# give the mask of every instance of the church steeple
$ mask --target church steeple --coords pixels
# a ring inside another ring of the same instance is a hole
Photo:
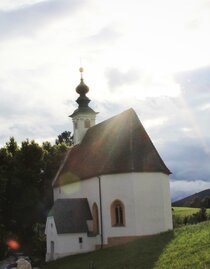
[[[83,108],[88,107],[88,105],[90,101],[90,99],[86,96],[86,93],[90,92],[89,91],[89,87],[84,83],[83,76],[83,70],[85,70],[81,67],[79,70],[81,73],[81,79],[80,83],[76,88],[76,92],[80,95],[76,101],[78,103],[79,107],[79,108]]]
[[[76,87],[76,91],[79,95],[79,96],[76,101],[78,105],[78,107],[73,113],[73,114],[69,116],[72,117],[74,130],[74,144],[79,144],[82,140],[85,134],[88,129],[89,128],[95,125],[95,120],[97,112],[90,108],[88,104],[89,104],[90,100],[86,95],[89,91],[89,87],[84,83],[83,74],[84,69],[81,67],[79,70],[81,74],[80,84]]]

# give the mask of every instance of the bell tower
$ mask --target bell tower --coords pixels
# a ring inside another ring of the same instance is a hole
[[[74,145],[79,144],[80,144],[85,134],[89,128],[95,125],[95,120],[97,112],[90,108],[88,104],[89,104],[90,100],[86,95],[89,91],[89,90],[88,86],[84,83],[83,76],[83,70],[82,66],[79,70],[81,74],[81,78],[80,83],[76,88],[76,92],[80,95],[79,96],[76,101],[78,105],[78,107],[73,113],[73,114],[69,116],[72,118],[73,124],[73,129],[74,133],[73,137],[74,141]]]

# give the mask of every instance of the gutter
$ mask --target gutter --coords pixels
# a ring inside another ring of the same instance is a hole
[[[102,209],[102,201],[101,186],[101,180],[100,176],[98,176],[99,182],[99,199],[100,215],[100,227],[101,235],[100,233],[101,237],[101,250],[103,247],[104,242],[103,231],[103,224]]]

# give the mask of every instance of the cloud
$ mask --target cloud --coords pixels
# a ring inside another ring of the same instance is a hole
[[[115,30],[114,30],[112,25],[104,27],[100,30],[100,31],[93,35],[88,38],[88,41],[95,44],[95,41],[98,45],[100,43],[104,44],[104,42],[115,42],[121,35],[120,33]]]
[[[71,129],[71,120],[67,117],[74,108],[73,103],[65,102],[61,100],[58,101],[57,106],[59,105],[55,111],[54,107],[54,103],[50,96],[47,98],[43,98],[43,95],[36,95],[36,92],[24,91],[14,91],[6,89],[0,87],[1,94],[0,105],[0,120],[1,124],[0,129],[0,146],[4,145],[6,141],[8,141],[9,137],[14,136],[17,141],[20,142],[26,138],[33,139],[37,141],[41,141],[48,140],[54,141],[58,134],[66,130]]]
[[[49,0],[47,1],[39,2],[32,5],[24,5],[16,9],[9,10],[5,11],[0,10],[0,38],[2,39],[6,38],[10,36],[19,36],[27,34],[30,35],[36,30],[50,22],[57,17],[68,14],[73,12],[84,3],[84,0]]]
[[[151,121],[147,128],[148,132],[164,161],[172,172],[172,176],[174,179],[185,180],[199,179],[201,180],[210,181],[210,139],[208,134],[210,133],[209,119],[209,115],[208,111],[200,113],[200,111],[193,111],[186,109],[185,104],[178,98],[148,98],[143,102],[138,110],[143,122],[147,127],[147,122]],[[156,119],[162,119],[161,124],[155,124]]]
[[[203,181],[201,180],[187,181],[183,180],[181,181],[171,180],[170,184],[171,196],[172,201],[176,201],[186,197],[193,194],[210,188],[210,182]]]
[[[207,67],[189,71],[178,74],[176,77],[177,82],[179,83],[182,89],[182,106],[185,106],[186,115],[191,121],[191,123],[196,131],[198,136],[203,137],[209,137],[210,130],[209,119],[210,97],[210,79],[209,81],[210,73],[210,66]]]
[[[20,8],[21,6],[28,5],[33,5],[34,3],[46,1],[47,0],[30,0],[30,2],[27,0],[1,0],[0,3],[0,10],[6,10],[6,11],[8,10]]]
[[[188,139],[184,138],[177,141],[168,143],[162,148],[162,152],[164,157],[167,161],[166,163],[171,170],[173,174],[172,173],[172,178],[179,180],[187,180],[187,181],[196,179],[206,181],[210,181],[210,165],[209,167],[210,159],[210,153],[209,148],[205,148],[203,144],[197,139]],[[209,141],[208,141],[210,146],[210,139]]]
[[[198,93],[203,95],[206,94],[210,95],[210,90],[209,92],[210,86],[210,79],[209,81],[210,73],[210,66],[206,66],[208,67],[205,67],[180,73],[176,75],[177,82],[181,84],[183,91],[186,94],[191,94],[191,97],[193,97],[192,93],[193,94],[197,94]]]
[[[144,99],[130,98],[131,92],[131,88],[127,79],[124,80],[125,75],[117,69],[109,69],[110,73],[106,74],[110,79],[110,89],[114,88],[114,94],[119,94],[118,99],[106,100],[106,106],[97,101],[97,109],[100,113],[98,118],[109,117],[131,107],[135,109],[158,151],[166,164],[172,172],[172,178],[179,180],[192,180],[197,179],[199,180],[210,181],[210,142],[209,135],[210,131],[208,105],[202,111],[200,107],[209,102],[210,98],[201,98],[200,95],[199,87],[194,90],[194,94],[186,94],[189,89],[185,85],[178,81],[182,90],[180,95],[174,97],[170,96],[166,96],[148,97]],[[126,87],[129,94],[127,99],[121,99],[122,95],[122,88],[124,91]],[[199,83],[199,75],[197,85],[203,85],[206,75],[201,74]],[[121,87],[117,88],[120,83]],[[192,73],[196,72],[193,69]]]
[[[136,82],[139,78],[139,76],[136,70],[131,69],[127,71],[123,72],[119,70],[116,68],[110,68],[105,71],[105,74],[108,80],[108,83],[111,89],[112,88],[121,87],[121,86],[130,84]]]

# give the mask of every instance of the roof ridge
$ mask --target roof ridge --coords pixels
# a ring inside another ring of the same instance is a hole
[[[58,177],[59,177],[60,173],[62,170],[67,160],[70,153],[73,148],[72,146],[71,149],[70,147],[65,156],[65,157],[61,163],[59,168],[52,182],[52,185],[53,187],[56,182]]]
[[[87,134],[88,132],[88,131],[93,129],[101,125],[111,121],[115,118],[117,118],[121,116],[123,116],[123,114],[130,113],[128,112],[135,114],[137,117],[137,115],[134,109],[132,108],[130,108],[126,110],[121,112],[114,116],[112,116],[112,117],[102,121],[102,122],[96,124],[88,129]]]
[[[59,184],[68,184],[75,181],[75,176],[79,180],[87,179],[96,176],[100,175],[121,173],[142,172],[159,172],[167,174],[171,173],[163,161],[136,113],[132,108],[129,109],[90,128],[89,128],[80,145],[75,146],[70,150],[58,172],[53,184],[55,186],[59,186]],[[61,180],[65,177],[65,181]]]
[[[130,153],[131,159],[130,157],[131,163],[131,169],[133,172],[134,168],[134,157],[132,153],[133,153],[133,138],[134,140],[133,135],[133,117],[129,123],[130,123],[130,129],[129,127],[130,131],[130,136],[129,147]]]

